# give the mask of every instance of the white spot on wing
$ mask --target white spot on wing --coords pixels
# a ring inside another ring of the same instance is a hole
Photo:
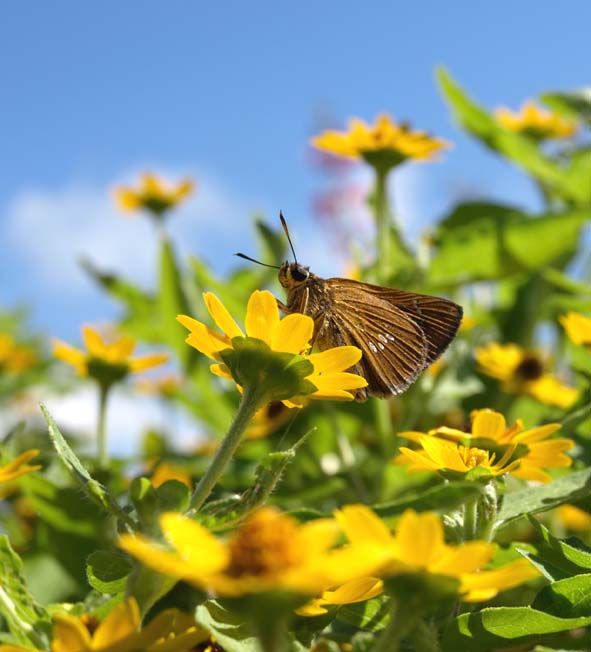
[[[369,342],[369,346],[370,350],[374,353],[377,353],[377,349],[373,342]]]

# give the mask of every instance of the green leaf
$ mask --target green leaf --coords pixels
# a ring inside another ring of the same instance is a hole
[[[133,529],[138,526],[129,515],[121,509],[116,500],[108,490],[96,480],[92,478],[87,470],[82,464],[61,433],[55,422],[45,406],[41,403],[40,408],[48,425],[50,438],[60,458],[72,476],[77,482],[87,496],[106,511]]]
[[[591,124],[591,88],[589,87],[569,92],[552,92],[546,93],[541,96],[542,101],[550,108],[571,118],[580,118]]]
[[[163,338],[176,353],[185,371],[190,371],[196,360],[196,351],[185,343],[186,331],[176,320],[176,316],[180,314],[187,315],[191,313],[188,302],[182,283],[182,277],[172,245],[167,238],[163,237],[161,241],[160,258],[160,292],[159,297],[160,325]]]
[[[549,510],[562,504],[576,501],[591,494],[591,468],[560,477],[547,484],[527,488],[505,496],[497,518],[495,528],[500,527],[521,516],[528,513],[532,514]]]
[[[591,549],[587,548],[582,542],[575,538],[570,538],[563,540],[554,537],[546,527],[534,518],[530,516],[529,520],[537,535],[535,542],[528,544],[527,550],[520,550],[521,554],[528,558],[547,578],[553,581],[571,577],[575,575],[587,574],[591,573]]]
[[[591,574],[582,574],[575,577],[569,578],[554,582],[542,589],[533,602],[532,607],[540,611],[564,618],[591,617]]]
[[[510,131],[501,126],[492,115],[473,101],[442,67],[437,72],[437,78],[444,96],[450,105],[463,128],[481,140],[485,145],[512,160],[539,180],[545,187],[565,199],[576,202],[584,202],[589,190],[581,188],[577,182],[569,178],[561,167],[543,154],[533,140],[525,136]]]
[[[461,650],[470,650],[470,652],[479,652],[495,648],[514,647],[543,641],[544,636],[591,625],[591,617],[561,618],[527,607],[499,607],[497,608],[487,608],[477,612],[464,614],[455,619],[445,630],[442,641],[442,652],[457,652]]]
[[[123,592],[125,589],[127,577],[132,572],[132,567],[128,560],[120,553],[113,551],[96,551],[90,555],[87,561],[87,565],[86,569],[88,581],[93,588],[101,593],[112,594]]]
[[[278,401],[313,392],[316,388],[304,378],[313,372],[313,366],[311,362],[296,354],[273,352],[265,342],[256,338],[246,337],[236,337],[232,339],[232,349],[225,349],[219,353],[236,382],[241,386],[256,388],[261,393],[266,395],[268,401]]]
[[[438,485],[418,494],[407,496],[391,502],[376,505],[371,508],[381,517],[388,517],[397,515],[410,508],[420,512],[429,510],[450,511],[478,497],[482,492],[481,484],[470,482],[451,482]]]
[[[359,629],[372,632],[380,631],[386,626],[391,614],[391,602],[388,597],[383,595],[360,603],[340,606],[337,613],[336,621],[345,623]]]
[[[51,635],[51,620],[44,608],[37,604],[28,590],[23,574],[23,565],[19,556],[14,552],[6,535],[0,535],[0,612],[6,621],[11,632],[19,642],[41,648],[46,648]]]
[[[473,281],[497,279],[523,272],[530,272],[570,258],[577,250],[581,228],[591,217],[591,213],[584,211],[570,211],[558,213],[549,213],[536,217],[508,208],[492,204],[471,203],[457,206],[444,220],[434,236],[436,248],[428,273],[429,284],[443,286]]]
[[[260,645],[252,627],[244,622],[244,615],[230,611],[214,600],[210,600],[197,607],[195,615],[196,621],[210,632],[226,652],[262,652]]]

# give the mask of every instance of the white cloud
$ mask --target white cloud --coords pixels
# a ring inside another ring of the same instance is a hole
[[[10,252],[27,283],[35,283],[39,288],[79,295],[88,291],[91,285],[78,264],[79,257],[88,257],[102,269],[118,272],[137,282],[152,286],[157,239],[153,226],[146,218],[122,216],[116,209],[111,196],[112,188],[122,181],[134,183],[138,176],[134,174],[120,176],[105,185],[72,184],[56,189],[27,188],[18,193],[8,206],[0,226],[0,238]],[[188,173],[199,181],[196,194],[170,218],[170,232],[182,250],[213,258],[225,255],[250,237],[250,212],[261,207],[260,203],[239,198],[213,175],[200,172]],[[165,178],[176,179],[187,175],[187,171],[164,171]],[[223,243],[225,251],[216,256],[216,252]]]

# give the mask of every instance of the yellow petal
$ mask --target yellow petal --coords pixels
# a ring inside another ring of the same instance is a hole
[[[91,647],[91,639],[88,630],[78,619],[66,614],[55,614],[53,624],[53,629],[52,652],[87,652]]]
[[[135,348],[135,343],[134,339],[128,336],[121,337],[115,342],[109,346],[109,353],[113,362],[125,362],[132,354]]]
[[[463,599],[467,601],[478,601],[490,599],[500,591],[519,585],[534,578],[539,577],[539,573],[534,566],[524,559],[520,559],[495,570],[485,571],[470,574],[462,578],[462,583],[461,590],[468,593]]]
[[[472,424],[472,435],[477,438],[486,438],[496,440],[500,439],[505,432],[506,424],[505,417],[501,414],[488,409],[485,409],[477,411]]]
[[[275,297],[270,292],[256,290],[251,296],[248,302],[245,323],[247,336],[251,337],[261,339],[271,347],[275,333],[280,321],[279,311]]]
[[[169,358],[167,354],[152,354],[133,359],[128,362],[129,369],[133,372],[139,372],[158,366],[167,362]]]
[[[350,604],[371,599],[383,592],[383,581],[374,577],[362,577],[350,581],[342,585],[333,591],[324,591],[322,598],[325,604]]]
[[[346,506],[334,513],[335,518],[350,542],[354,544],[368,542],[388,546],[392,544],[392,536],[386,524],[369,508],[364,505],[359,504]]]
[[[437,514],[430,512],[419,514],[409,509],[403,513],[399,522],[396,533],[395,540],[398,558],[406,564],[415,567],[423,568],[428,566],[432,560],[437,559],[444,549],[444,540],[443,529],[440,519]]]
[[[138,631],[140,622],[140,617],[138,605],[135,598],[131,598],[116,606],[99,625],[93,637],[93,648],[105,647],[121,641]]]
[[[56,340],[53,346],[53,353],[55,357],[75,367],[79,373],[84,375],[86,371],[86,365],[87,357],[85,353],[63,342]]]
[[[242,331],[220,300],[211,292],[205,292],[203,297],[209,312],[216,325],[224,332],[227,337],[231,339],[235,337],[243,337],[244,335]]]
[[[308,358],[314,366],[315,373],[328,373],[345,371],[355,365],[362,358],[362,352],[359,348],[352,346],[342,346],[333,348],[317,353],[311,354]]]
[[[286,352],[296,354],[301,354],[307,350],[314,331],[314,323],[311,317],[298,313],[292,313],[281,319],[274,333],[271,344],[271,348],[276,351]]]
[[[92,357],[103,358],[105,352],[106,346],[99,332],[91,326],[86,325],[82,327],[82,335],[84,344],[87,350]]]
[[[331,548],[334,544],[339,534],[340,529],[338,523],[332,519],[315,519],[300,526],[298,535],[301,539],[302,550],[306,551],[306,554],[312,557],[320,554]]]

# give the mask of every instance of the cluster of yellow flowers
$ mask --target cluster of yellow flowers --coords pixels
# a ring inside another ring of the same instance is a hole
[[[5,333],[0,333],[0,373],[4,372],[21,373],[31,368],[37,363],[38,359],[36,354],[30,347],[17,343],[12,335]]]

